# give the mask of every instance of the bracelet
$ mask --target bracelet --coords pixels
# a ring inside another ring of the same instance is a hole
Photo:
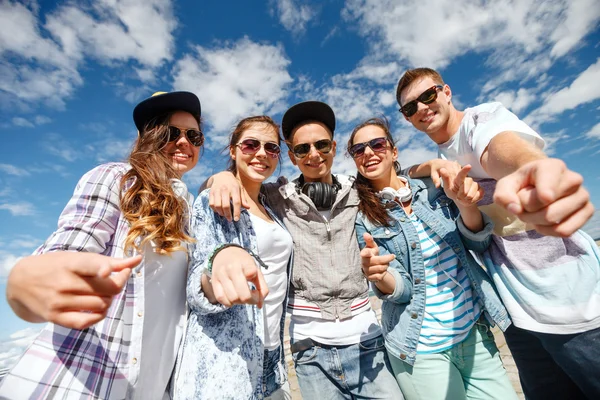
[[[213,263],[214,259],[220,251],[226,248],[231,247],[235,247],[240,248],[248,252],[258,263],[263,269],[268,269],[268,267],[260,258],[260,257],[251,250],[240,245],[233,243],[225,243],[227,244],[222,244],[216,247],[210,254],[208,258],[208,263],[204,270],[204,274],[211,278],[212,276]]]

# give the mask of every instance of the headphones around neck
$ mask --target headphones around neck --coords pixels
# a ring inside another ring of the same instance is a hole
[[[301,175],[296,184],[296,189],[299,194],[302,193],[309,197],[317,209],[320,211],[330,210],[335,202],[338,193],[341,189],[341,185],[333,175],[333,184],[330,184],[322,182],[304,182],[304,177]]]
[[[399,177],[400,181],[404,182],[405,186],[401,187],[397,190],[390,187],[386,187],[377,193],[378,197],[384,200],[392,201],[397,198],[403,203],[410,201],[412,198],[412,191],[409,184],[407,179],[403,177]]]

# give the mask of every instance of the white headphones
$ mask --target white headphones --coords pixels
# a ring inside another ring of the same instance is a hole
[[[412,198],[412,191],[409,184],[407,179],[403,177],[398,177],[406,186],[401,187],[397,190],[390,187],[386,187],[376,194],[382,199],[392,201],[397,198],[404,203],[410,201]]]

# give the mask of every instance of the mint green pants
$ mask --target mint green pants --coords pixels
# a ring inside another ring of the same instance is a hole
[[[392,369],[406,400],[446,400],[481,399],[516,400],[517,396],[504,368],[494,341],[493,335],[485,325],[476,324],[464,341],[443,352],[434,354],[418,354],[413,367],[389,353]]]

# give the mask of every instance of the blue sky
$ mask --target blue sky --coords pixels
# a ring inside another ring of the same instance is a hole
[[[600,208],[600,10],[597,0],[512,1],[442,0],[419,2],[408,0],[314,0],[222,1],[106,0],[69,2],[0,0],[0,160],[0,289],[3,293],[7,274],[18,258],[30,253],[54,230],[58,216],[82,173],[103,162],[124,159],[137,134],[130,114],[135,104],[156,91],[189,90],[201,99],[207,144],[202,160],[185,179],[194,194],[203,180],[226,165],[222,150],[229,132],[237,120],[250,115],[267,114],[279,121],[285,108],[301,100],[316,99],[330,103],[338,117],[337,141],[343,149],[352,127],[365,118],[383,114],[389,118],[400,149],[400,161],[405,166],[436,156],[432,142],[400,118],[395,100],[395,86],[404,69],[423,65],[439,69],[453,90],[455,104],[462,109],[485,101],[501,101],[547,139],[549,154],[564,159],[571,168],[582,174],[596,208]],[[3,299],[0,303],[0,367],[10,365],[40,326],[18,321]],[[334,172],[354,173],[354,163],[339,151]],[[600,211],[585,229],[596,238],[600,238]],[[286,160],[280,173],[290,175],[296,173]]]

